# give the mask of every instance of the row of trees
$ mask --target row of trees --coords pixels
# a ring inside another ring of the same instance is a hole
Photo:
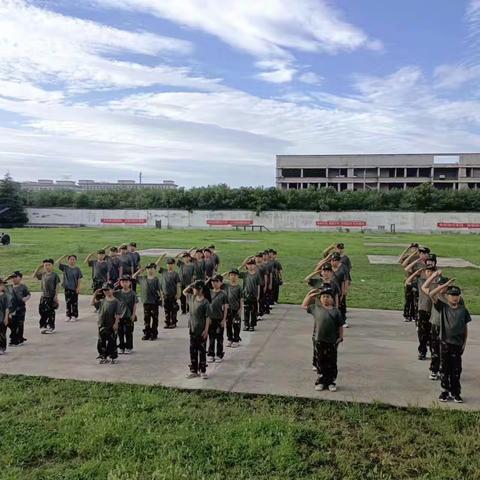
[[[261,211],[272,210],[344,211],[349,210],[380,211],[480,211],[480,190],[439,190],[427,183],[413,189],[383,192],[373,191],[348,191],[338,192],[331,188],[296,190],[279,190],[275,188],[253,188],[249,187],[233,188],[223,185],[188,189],[168,190],[147,189],[143,190],[120,190],[101,192],[46,191],[32,192],[22,192],[24,205],[32,207],[55,207],[109,209],[129,208],[138,209],[183,209],[188,210],[241,209]]]

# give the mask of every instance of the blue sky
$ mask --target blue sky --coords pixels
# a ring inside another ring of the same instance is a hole
[[[275,184],[275,154],[458,152],[480,150],[480,0],[404,0],[400,1],[348,0],[133,0],[0,0],[0,167],[19,180],[43,178],[112,180],[137,178],[141,170],[145,181],[174,180],[185,187],[223,183],[234,186]]]

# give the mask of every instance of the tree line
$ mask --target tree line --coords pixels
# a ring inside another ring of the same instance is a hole
[[[191,211],[196,210],[233,210],[237,209],[254,210],[258,213],[268,210],[345,211],[349,210],[364,211],[421,211],[425,212],[442,211],[480,211],[480,190],[467,189],[458,191],[437,189],[428,183],[412,189],[387,191],[366,190],[338,192],[332,188],[293,190],[280,190],[275,188],[251,187],[231,188],[226,185],[221,185],[172,190],[161,190],[153,189],[131,190],[125,189],[108,191],[76,192],[68,190],[56,191],[21,191],[22,203],[28,207],[55,207],[101,209],[179,209]]]

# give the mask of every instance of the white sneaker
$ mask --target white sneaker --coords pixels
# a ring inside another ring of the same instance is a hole
[[[228,341],[226,346],[228,347],[232,347],[233,346],[233,342],[229,341]]]
[[[46,334],[47,332],[47,328],[41,328],[40,331],[41,334]]]
[[[238,348],[240,346],[238,342],[232,342],[232,348]]]
[[[429,379],[432,380],[438,380],[439,378],[439,374],[437,373],[431,372],[429,375]]]
[[[216,363],[222,363],[223,362],[223,358],[216,358]]]
[[[126,349],[125,352],[125,354],[131,354],[133,351],[133,349]]]
[[[346,321],[343,326],[345,328],[349,328],[349,325]]]
[[[65,317],[65,322],[69,322],[72,321],[70,317]]]
[[[257,319],[259,321],[263,321],[263,316],[258,316]]]
[[[207,362],[210,363],[214,363],[215,361],[215,357],[211,356],[208,356],[207,358]]]
[[[199,376],[198,373],[194,372],[189,372],[185,375],[187,379],[190,379],[195,378]]]
[[[315,389],[316,391],[320,391],[324,390],[324,385],[322,384],[317,384],[316,386],[315,384]]]
[[[337,390],[337,388],[335,384],[330,384],[328,387],[329,391],[334,392],[338,391]]]
[[[204,380],[208,379],[208,374],[205,372],[204,372],[200,374],[201,378]]]
[[[312,367],[312,371],[316,371],[315,372],[317,371],[317,367],[313,366]]]
[[[4,350],[0,350],[0,355],[5,355],[6,353],[6,351]]]
[[[70,320],[70,322],[77,322],[78,320],[78,318],[74,317],[73,316]]]

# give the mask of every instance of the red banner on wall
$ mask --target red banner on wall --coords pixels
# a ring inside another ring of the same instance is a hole
[[[327,220],[323,221],[316,221],[316,225],[322,227],[365,227],[367,224],[367,222],[358,220],[359,221],[351,220]]]
[[[480,227],[480,223],[460,223],[442,222],[438,222],[437,225],[438,228],[468,228],[479,229]]]
[[[107,224],[145,224],[147,223],[147,219],[136,219],[116,218],[102,218],[100,223]]]

